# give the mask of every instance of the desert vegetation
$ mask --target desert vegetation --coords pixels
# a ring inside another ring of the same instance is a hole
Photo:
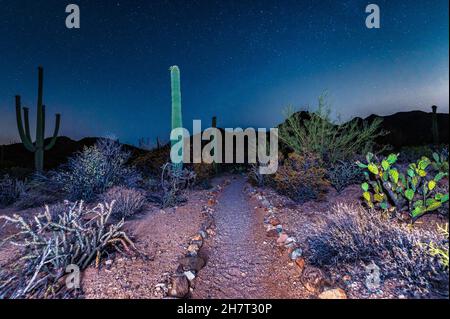
[[[243,260],[267,254],[267,260],[274,260],[276,246],[286,248],[288,262],[295,265],[297,273],[287,276],[276,271],[272,279],[292,280],[283,293],[275,289],[273,295],[299,298],[333,296],[359,298],[385,297],[398,298],[448,298],[448,145],[433,144],[396,148],[382,142],[387,133],[380,118],[367,121],[356,119],[343,123],[332,121],[332,107],[321,97],[316,111],[306,113],[288,109],[285,121],[279,126],[280,148],[278,171],[271,175],[261,175],[257,162],[235,165],[170,163],[170,146],[176,139],[163,146],[158,139],[154,149],[141,139],[139,149],[124,145],[114,138],[100,138],[71,155],[56,168],[44,169],[43,153],[55,145],[60,119],[58,115],[53,139],[44,147],[43,127],[45,111],[42,99],[42,69],[39,69],[37,142],[31,143],[28,120],[28,109],[23,109],[24,119],[22,124],[20,98],[16,99],[19,134],[26,149],[34,153],[35,163],[33,172],[9,166],[2,169],[0,180],[0,251],[13,246],[14,259],[0,264],[0,298],[60,298],[83,297],[83,289],[67,289],[67,266],[76,265],[83,273],[94,267],[100,275],[110,278],[104,271],[124,258],[132,265],[152,265],[144,273],[158,272],[166,274],[165,267],[152,262],[169,249],[156,248],[149,253],[150,246],[158,247],[167,238],[166,246],[182,255],[178,265],[171,266],[172,276],[152,287],[151,295],[179,297],[204,296],[211,282],[209,275],[224,276],[224,285],[238,277],[239,282],[251,275],[258,277],[267,270],[260,263],[254,271]],[[172,93],[172,128],[182,127],[180,68],[173,66],[170,70]],[[209,266],[202,250],[206,245],[216,262],[202,275],[202,268]],[[160,227],[167,232],[158,243],[149,243]],[[367,285],[368,267],[380,273]],[[223,262],[234,264],[232,270],[214,269]],[[196,220],[186,220],[177,215],[180,208]],[[259,220],[258,210],[261,205],[266,216]],[[194,237],[186,238],[185,228],[195,233]],[[238,254],[224,248],[237,245]],[[257,243],[255,250],[250,250],[246,243]],[[194,231],[187,225],[191,223],[201,228]],[[226,289],[212,289],[220,296]],[[273,262],[281,269],[283,259]],[[171,234],[172,227],[184,235]],[[224,236],[215,244],[214,235]],[[217,128],[217,118],[213,116],[212,125]],[[175,225],[164,225],[164,220],[170,220]],[[178,260],[171,254],[165,261]],[[278,205],[272,204],[267,198],[279,201]],[[266,236],[277,239],[270,244]],[[254,197],[261,202],[249,204]],[[237,239],[238,243],[230,242],[230,236]],[[224,241],[227,247],[216,247]],[[216,215],[219,224],[217,228],[214,221]]]

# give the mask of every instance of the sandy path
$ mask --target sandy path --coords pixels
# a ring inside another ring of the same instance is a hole
[[[283,252],[273,244],[273,238],[267,238],[263,227],[264,215],[260,210],[255,210],[244,191],[245,179],[239,176],[233,178],[230,185],[226,187],[220,196],[216,207],[215,218],[217,235],[209,248],[209,258],[206,267],[200,271],[199,276],[196,281],[192,298],[300,298],[305,296],[298,279],[295,265],[288,260],[287,253]]]

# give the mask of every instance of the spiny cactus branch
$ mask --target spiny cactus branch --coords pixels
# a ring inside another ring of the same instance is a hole
[[[28,151],[33,152],[36,150],[30,138],[28,138],[29,134],[29,128],[28,122],[25,126],[28,130],[28,135],[25,130],[22,119],[21,110],[21,98],[18,94],[15,98],[16,110],[16,117],[19,134],[22,141],[25,147]],[[24,114],[25,120],[28,120],[28,112],[25,107],[24,110]]]

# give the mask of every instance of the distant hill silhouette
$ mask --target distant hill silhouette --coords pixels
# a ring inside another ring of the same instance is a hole
[[[383,137],[379,138],[378,142],[382,144],[390,144],[395,148],[399,148],[403,146],[413,146],[433,144],[431,129],[432,125],[432,119],[433,113],[420,111],[412,111],[408,112],[400,112],[387,116],[370,115],[366,120],[370,122],[377,118],[382,118],[383,120],[382,126],[384,130],[389,131],[389,134]],[[449,144],[449,114],[436,113],[438,125],[439,139],[440,144]]]
[[[52,169],[67,161],[68,157],[72,156],[77,152],[82,150],[85,146],[88,147],[94,145],[98,139],[94,137],[87,137],[77,141],[71,139],[65,136],[59,136],[54,147],[48,151],[45,152],[44,159],[44,165],[45,169]],[[6,145],[2,146],[3,158],[4,166],[11,167],[34,168],[34,153],[27,151],[22,143],[16,143],[14,144]],[[124,145],[124,147],[132,153],[132,157],[136,157],[145,151],[129,145]],[[47,144],[50,138],[45,140]]]
[[[381,128],[385,131],[390,133],[377,139],[377,143],[384,145],[390,144],[394,149],[398,149],[404,146],[416,146],[433,144],[433,137],[431,132],[433,112],[413,111],[408,112],[399,112],[391,115],[381,116],[373,114],[364,119],[359,117],[355,117],[350,121],[356,121],[360,122],[367,121],[369,124],[378,118],[382,119]],[[449,114],[445,113],[437,113],[436,115],[438,124],[439,144],[449,144]],[[294,115],[303,120],[308,120],[310,116],[309,112],[301,111]],[[284,122],[279,125],[284,124]]]
[[[389,131],[388,135],[379,138],[378,142],[381,144],[390,144],[396,149],[405,146],[415,146],[433,144],[431,129],[432,123],[432,112],[412,111],[409,112],[400,112],[386,116],[371,115],[365,119],[370,122],[377,118],[383,118],[382,127],[384,130]],[[94,145],[98,138],[93,137],[89,137],[76,141],[64,136],[60,136],[55,145],[50,151],[45,152],[44,165],[46,169],[52,169],[67,161],[68,157],[81,150],[86,146]],[[2,146],[3,158],[3,166],[10,167],[14,166],[28,168],[33,168],[34,162],[34,154],[26,150],[21,142],[16,144]],[[449,144],[449,114],[437,113],[440,143],[445,144]],[[132,159],[149,151],[147,151],[128,145],[124,147],[132,152]],[[310,115],[306,112],[299,112],[295,114],[304,119],[308,119]],[[355,118],[351,121],[364,121],[360,118]]]

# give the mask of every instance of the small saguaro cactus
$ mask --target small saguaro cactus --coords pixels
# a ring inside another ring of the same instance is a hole
[[[212,155],[214,159],[213,166],[216,173],[218,172],[218,164],[215,159],[214,157],[217,146],[217,141],[214,141],[214,150],[215,151],[211,152],[211,156]],[[213,116],[212,119],[211,127],[213,128],[217,128],[217,116]],[[212,138],[216,139],[215,138],[214,135]]]
[[[172,130],[178,128],[183,128],[182,121],[181,98],[180,76],[180,72],[179,67],[175,65],[170,67],[171,81],[171,88],[172,110],[172,120],[171,118],[172,126]],[[183,162],[174,164],[176,171],[181,171],[183,166]],[[176,144],[179,140],[171,140],[172,145]],[[183,156],[183,153],[182,154],[179,155]]]
[[[55,145],[59,130],[60,124],[60,114],[56,114],[55,126],[53,136],[48,144],[44,146],[45,134],[45,105],[43,105],[43,67],[38,67],[38,86],[36,132],[36,139],[34,143],[32,141],[30,132],[29,117],[29,107],[23,107],[23,120],[22,122],[21,107],[21,98],[18,94],[15,98],[16,117],[19,134],[22,141],[26,149],[31,152],[34,152],[35,160],[35,167],[36,171],[42,171],[44,167],[44,151],[50,150]]]
[[[158,135],[156,138],[156,148],[158,151],[161,147],[161,145]]]
[[[438,129],[437,112],[437,107],[438,106],[434,105],[432,107],[432,129],[431,127],[432,132],[433,144],[435,145],[439,144],[439,133]]]

